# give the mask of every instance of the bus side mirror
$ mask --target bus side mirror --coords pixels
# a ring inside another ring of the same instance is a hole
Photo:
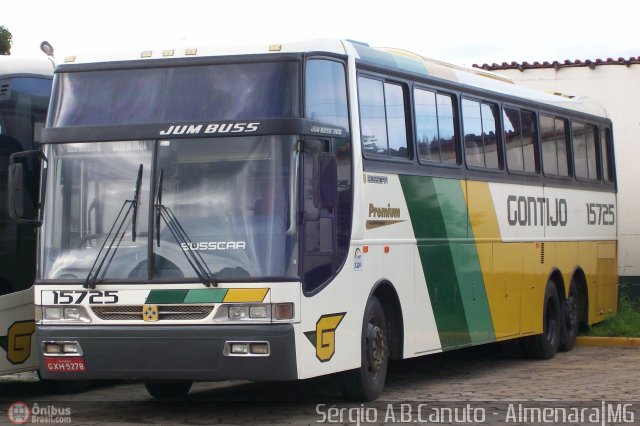
[[[24,192],[24,169],[22,163],[14,163],[9,165],[8,178],[8,198],[9,214],[11,218],[17,221],[24,219],[24,209],[25,205]]]
[[[337,163],[336,156],[331,153],[321,152],[319,155],[319,175],[320,197],[324,208],[331,210],[336,206],[337,200],[337,185],[338,181],[337,174]]]
[[[31,178],[30,173],[36,173],[35,178],[37,178],[38,172],[33,172],[25,171],[25,161],[41,160],[46,162],[47,160],[43,153],[37,150],[12,153],[9,159],[8,177],[7,181],[8,187],[8,204],[9,216],[20,224],[25,224],[38,227],[42,224],[38,216],[38,204],[42,204],[37,194],[29,195],[29,187],[25,187],[26,178]],[[35,210],[30,206],[36,202],[35,212],[31,211]],[[31,202],[31,198],[37,199]],[[34,217],[27,217],[33,215]]]

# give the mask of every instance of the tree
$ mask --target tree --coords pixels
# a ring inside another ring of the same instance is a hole
[[[9,55],[11,50],[12,42],[12,35],[8,29],[0,24],[0,55]]]

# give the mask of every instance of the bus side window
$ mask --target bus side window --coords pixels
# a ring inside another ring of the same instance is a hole
[[[466,99],[462,99],[462,111],[465,145],[465,154],[468,166],[495,169],[501,169],[500,165],[498,149],[497,118],[498,113],[497,106],[493,104]]]
[[[405,104],[406,95],[404,86],[366,77],[358,77],[358,84],[363,154],[379,157],[388,157],[406,160],[409,156]]]
[[[451,95],[436,93],[428,90],[415,88],[414,94],[417,146],[418,144],[418,157],[421,162],[438,162],[452,164],[457,164],[458,160],[457,150],[454,99]]]
[[[569,176],[568,160],[566,144],[567,136],[567,124],[566,120],[545,115],[540,115],[540,128],[542,144],[543,168],[545,175]]]
[[[348,106],[346,82],[344,64],[330,60],[318,59],[313,59],[308,61],[306,67],[305,90],[305,116],[310,119],[323,122],[329,123],[349,130]]]
[[[593,180],[598,180],[596,160],[595,137],[595,126],[574,121],[572,123],[572,145],[574,158],[575,174],[577,178]]]
[[[604,182],[610,183],[614,181],[613,175],[613,171],[611,165],[613,162],[612,153],[611,134],[611,130],[607,127],[600,129],[600,148],[601,152],[602,172]]]
[[[532,173],[537,173],[538,170],[536,158],[535,142],[536,138],[535,119],[535,113],[514,108],[505,107],[503,110],[504,134],[504,138],[506,147],[506,160],[509,171]]]

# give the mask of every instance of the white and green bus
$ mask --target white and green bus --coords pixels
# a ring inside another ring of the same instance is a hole
[[[8,203],[8,171],[11,157],[23,164],[23,214],[34,215],[38,205],[38,187],[40,168],[39,161],[22,157],[25,151],[38,150],[47,110],[51,89],[54,66],[48,59],[31,59],[0,55],[0,375],[36,370],[38,359],[33,335],[35,331],[33,297],[33,288],[36,266],[36,229],[29,224],[21,224],[12,218],[13,214]]]
[[[600,321],[616,312],[616,190],[611,123],[602,110],[591,104],[521,88],[495,75],[448,65],[408,53],[347,41],[316,41],[217,51],[196,47],[138,52],[131,57],[94,58],[70,57],[56,69],[50,114],[43,133],[46,197],[39,237],[39,265],[35,297],[42,377],[53,379],[136,379],[144,381],[150,393],[159,398],[186,395],[193,381],[236,379],[295,380],[336,373],[348,397],[373,400],[383,391],[388,360],[408,358],[509,339],[522,339],[529,356],[547,359],[574,346],[578,327]]]

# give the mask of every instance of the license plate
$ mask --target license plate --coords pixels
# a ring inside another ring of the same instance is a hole
[[[54,372],[86,372],[86,367],[83,358],[79,357],[45,357],[45,364],[47,371]]]

